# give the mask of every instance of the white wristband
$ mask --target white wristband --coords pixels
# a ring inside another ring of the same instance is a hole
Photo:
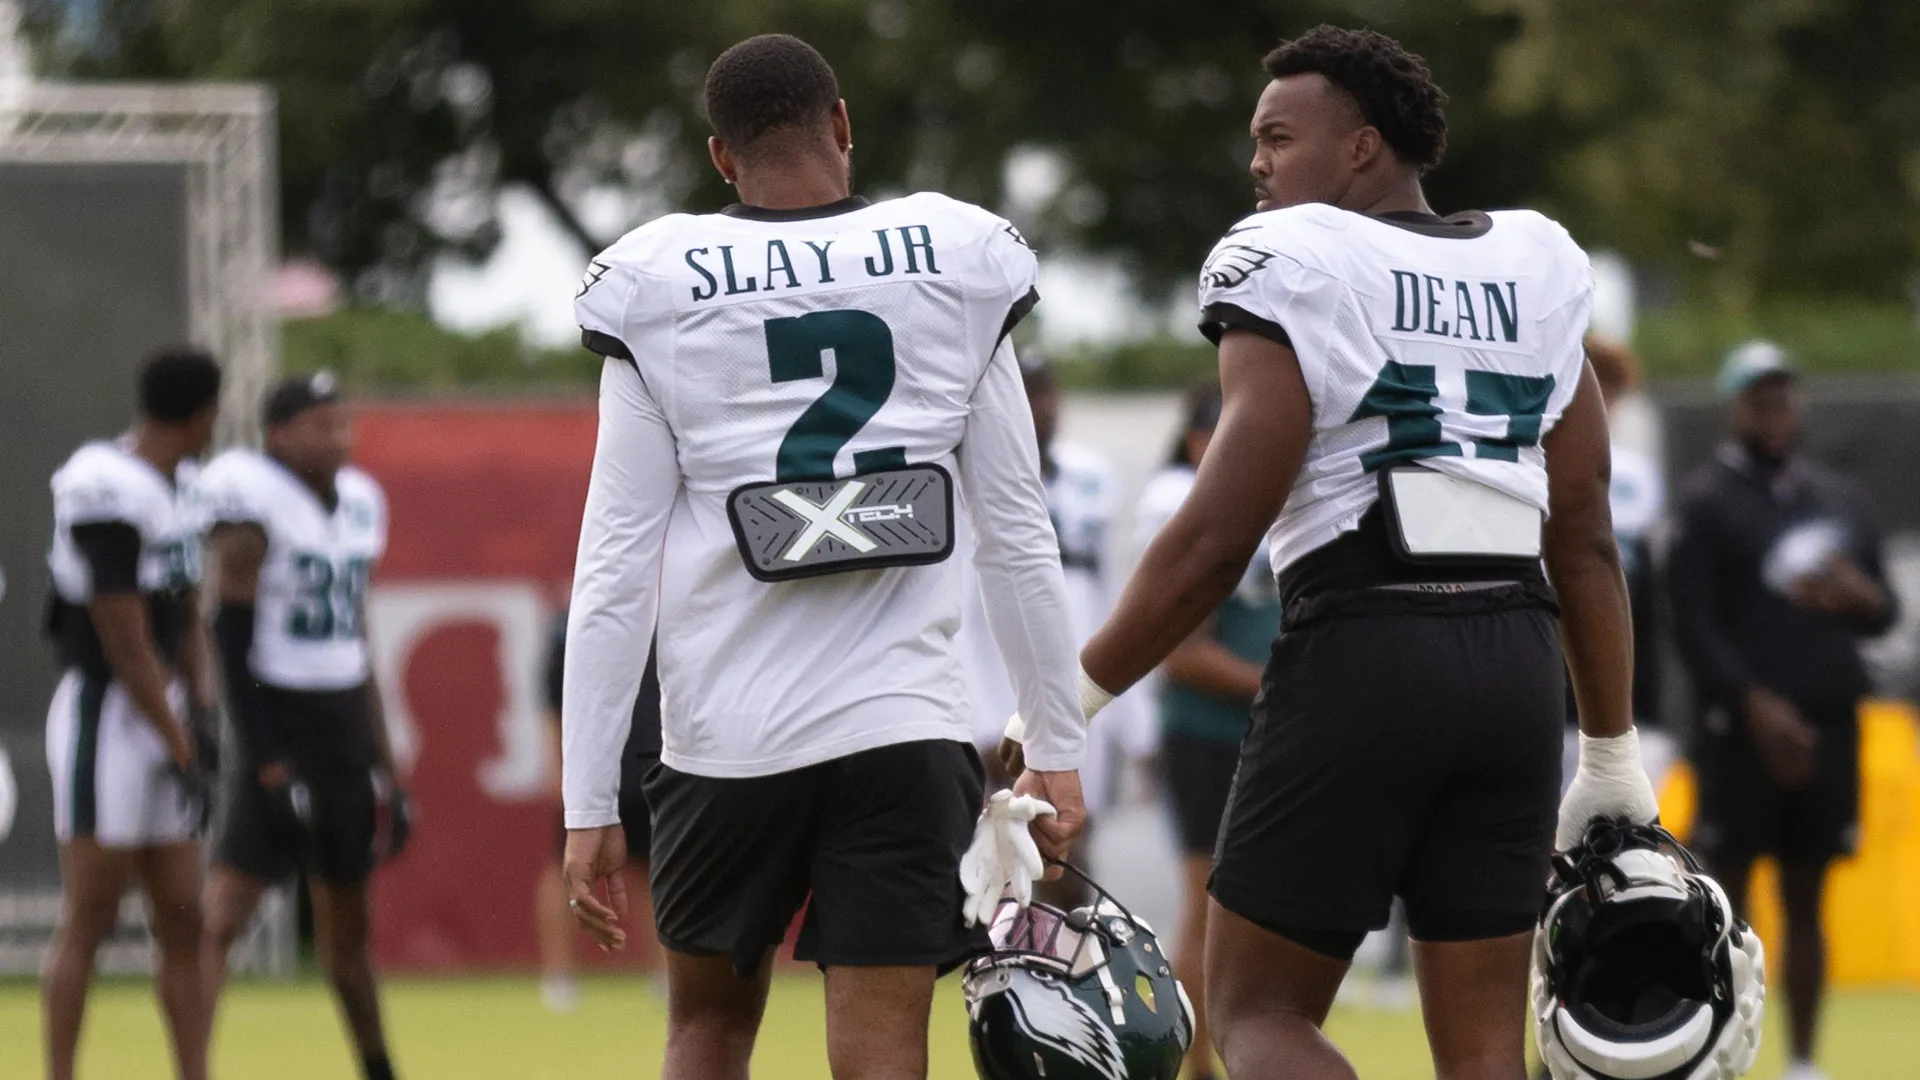
[[[1090,728],[1093,717],[1113,701],[1115,696],[1102,688],[1082,668],[1079,672],[1079,684],[1082,712],[1082,722],[1084,727]],[[1009,719],[1003,732],[1004,739],[1023,744],[1025,736],[1025,722],[1017,711]]]

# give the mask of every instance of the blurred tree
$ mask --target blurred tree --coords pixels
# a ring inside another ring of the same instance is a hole
[[[1920,238],[1920,70],[1910,60],[1920,45],[1920,6],[1901,0],[1699,0],[1684,5],[1638,0],[1483,0],[1486,8],[1518,15],[1523,32],[1500,52],[1493,101],[1508,114],[1549,118],[1567,133],[1552,160],[1551,185],[1577,236],[1614,245],[1643,261],[1679,269],[1717,307],[1746,310],[1762,292],[1850,292],[1891,297],[1904,293]]]
[[[1450,95],[1450,152],[1429,183],[1437,208],[1531,204],[1563,217],[1589,246],[1616,246],[1737,309],[1762,290],[1901,292],[1920,243],[1920,138],[1920,6],[1905,0],[1233,0],[1175,6],[1156,0],[646,0],[25,0],[29,24],[48,70],[85,77],[262,79],[279,89],[285,237],[350,275],[362,297],[417,304],[429,259],[444,251],[481,255],[497,239],[494,196],[501,185],[524,185],[587,250],[667,209],[719,207],[729,195],[707,163],[697,97],[707,64],[724,46],[758,31],[786,30],[812,41],[837,66],[854,120],[860,189],[877,195],[931,187],[1004,209],[1044,247],[1118,256],[1149,299],[1186,287],[1209,244],[1249,207],[1246,122],[1264,79],[1257,60],[1277,40],[1322,21],[1381,28],[1423,54]]]

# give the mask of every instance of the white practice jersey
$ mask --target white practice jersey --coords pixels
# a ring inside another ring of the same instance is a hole
[[[297,690],[340,690],[362,685],[369,676],[369,657],[362,618],[369,579],[387,544],[387,509],[383,491],[373,477],[349,465],[335,476],[337,503],[330,510],[306,483],[269,455],[237,447],[220,454],[203,472],[198,485],[210,524],[253,524],[265,531],[269,548],[259,576],[251,666],[256,677],[268,685]]]
[[[1576,391],[1584,365],[1582,342],[1594,298],[1589,259],[1560,225],[1535,212],[1522,210],[1393,221],[1361,215],[1320,203],[1254,214],[1237,225],[1214,247],[1199,277],[1204,331],[1216,339],[1226,328],[1247,329],[1288,342],[1298,357],[1312,403],[1313,436],[1294,487],[1267,540],[1275,572],[1354,528],[1379,497],[1378,470],[1413,463],[1485,485],[1546,512],[1547,477],[1540,439],[1555,425]]]
[[[183,461],[174,478],[166,477],[120,441],[98,441],[83,445],[53,474],[54,532],[49,552],[49,567],[57,595],[69,604],[84,605],[93,597],[90,567],[73,542],[70,530],[79,525],[116,522],[134,526],[141,538],[137,584],[144,595],[181,593],[199,583],[201,570],[200,534],[203,523],[194,503],[194,465]]]
[[[747,484],[840,478],[907,465],[939,465],[952,473],[981,543],[975,557],[1023,704],[1040,722],[1028,754],[1042,768],[1074,768],[1082,750],[1074,651],[1055,537],[1048,521],[1030,412],[1006,332],[1034,302],[1035,256],[1010,224],[970,204],[924,193],[874,205],[855,199],[809,211],[671,215],[638,229],[592,260],[575,307],[588,346],[610,357],[602,379],[601,426],[570,610],[563,706],[567,823],[587,828],[615,821],[618,759],[657,616],[665,764],[688,773],[725,777],[779,773],[880,746],[921,739],[971,739],[964,684],[954,642],[964,601],[958,562],[852,570],[794,581],[757,581],[743,563],[727,510],[728,495]]]

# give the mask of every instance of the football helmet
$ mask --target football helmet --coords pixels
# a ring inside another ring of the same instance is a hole
[[[1765,954],[1756,933],[1736,916],[1724,891],[1676,839],[1659,826],[1604,819],[1593,822],[1580,846],[1555,858],[1546,907],[1534,940],[1531,995],[1541,1056],[1554,1080],[1732,1080],[1752,1067],[1759,1045],[1765,994]]]
[[[1010,899],[1001,903],[988,929],[993,949],[969,962],[962,977],[975,1067],[982,1080],[1175,1080],[1195,1029],[1192,1007],[1152,929],[1079,870],[1063,867],[1093,888],[1095,902],[1066,911],[1037,901],[1023,908]]]

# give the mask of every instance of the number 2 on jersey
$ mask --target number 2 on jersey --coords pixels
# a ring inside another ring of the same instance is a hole
[[[777,383],[824,377],[824,352],[833,351],[836,369],[832,384],[798,418],[781,441],[775,462],[777,482],[833,479],[836,455],[888,400],[895,381],[896,365],[892,334],[887,322],[868,312],[848,308],[810,312],[804,316],[769,319],[764,325],[771,377]],[[856,473],[906,466],[904,447],[886,447],[854,453],[853,466]]]
[[[333,637],[356,638],[361,634],[360,615],[370,573],[368,560],[356,557],[348,560],[345,574],[336,575],[332,561],[307,553],[296,553],[293,563],[297,584],[288,626],[288,636],[301,641],[322,641]]]
[[[1387,419],[1388,441],[1384,447],[1361,455],[1361,463],[1367,472],[1424,458],[1463,455],[1462,445],[1442,439],[1441,409],[1433,402],[1438,393],[1435,366],[1410,365],[1389,361],[1365,395],[1348,422],[1382,416]],[[1477,458],[1517,462],[1520,448],[1539,445],[1544,414],[1556,381],[1551,375],[1536,377],[1472,370],[1465,371],[1468,414],[1508,417],[1506,436],[1474,439]]]

